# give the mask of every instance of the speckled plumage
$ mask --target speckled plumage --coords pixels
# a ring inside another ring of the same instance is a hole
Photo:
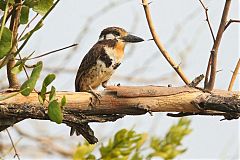
[[[107,82],[111,77],[114,72],[119,66],[124,56],[124,49],[126,43],[134,43],[144,41],[140,38],[129,34],[124,29],[117,27],[108,27],[101,32],[98,42],[93,46],[85,56],[82,61],[77,72],[75,83],[75,91],[78,92],[85,91],[89,91],[96,88],[101,85],[105,88]],[[95,137],[93,132],[87,123],[84,123],[77,127],[75,126],[71,126],[71,130],[70,135],[74,135],[74,131],[78,135],[82,134],[87,141],[91,144],[98,142],[96,137]]]
[[[89,86],[91,86],[91,88],[95,89],[103,83],[109,80],[115,69],[119,66],[124,55],[124,49],[125,45],[123,42],[119,42],[115,39],[109,39],[105,40],[102,40],[97,42],[84,57],[80,66],[77,73],[75,81],[75,91],[86,91],[90,90]]]

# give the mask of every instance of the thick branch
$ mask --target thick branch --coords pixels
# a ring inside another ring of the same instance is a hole
[[[15,0],[15,5],[13,9],[13,13],[11,18],[10,27],[9,27],[12,32],[13,41],[12,43],[13,45],[11,50],[9,54],[14,55],[17,49],[17,38],[18,30],[20,19],[21,10],[22,6],[22,0]],[[9,83],[9,87],[12,88],[17,88],[19,87],[19,83],[17,77],[17,75],[12,73],[11,71],[12,69],[15,65],[15,58],[13,55],[9,60],[7,64],[7,74]]]
[[[185,84],[189,84],[190,82],[179,65],[175,63],[175,62],[168,52],[158,36],[156,31],[155,30],[151,16],[148,0],[142,0],[143,5],[146,17],[150,31],[157,46],[165,58],[168,62],[174,69],[184,82]]]
[[[213,89],[216,77],[217,69],[217,62],[218,48],[219,48],[223,33],[224,32],[227,21],[228,14],[230,9],[231,0],[226,0],[224,8],[222,15],[221,21],[219,27],[216,39],[212,48],[210,57],[212,62],[211,63],[211,69],[210,78],[208,83],[206,87],[206,89],[211,90]]]
[[[232,112],[239,114],[240,99],[237,96],[238,92],[215,91],[211,94],[207,92],[206,93],[200,90],[188,87],[156,87],[152,86],[138,87],[123,87],[111,86],[101,93],[102,97],[101,102],[95,101],[94,96],[88,93],[82,92],[77,93],[73,92],[58,92],[56,96],[60,99],[64,94],[67,99],[67,105],[63,108],[64,118],[64,123],[68,124],[72,123],[76,124],[81,123],[114,121],[124,115],[137,115],[144,114],[148,112],[181,112],[200,113],[224,115],[226,113]],[[29,118],[36,119],[49,119],[47,115],[47,107],[41,105],[38,101],[38,97],[36,93],[32,93],[27,98],[19,94],[18,95],[0,102],[0,119],[10,119],[14,118],[19,119],[25,119]],[[225,101],[220,103],[219,101],[208,103],[211,98],[218,99],[225,99]],[[14,93],[0,93],[0,97],[8,96]],[[221,106],[221,103],[224,103],[224,110]],[[226,105],[228,105],[230,109],[226,110]],[[219,108],[212,109],[213,105]],[[229,98],[230,102],[227,98]]]
[[[94,133],[88,125],[89,122],[101,122],[114,121],[126,115],[138,115],[155,112],[181,112],[177,115],[169,114],[169,116],[203,115],[221,115],[225,117],[225,119],[238,119],[240,114],[240,104],[239,93],[235,92],[220,91],[216,91],[213,93],[205,92],[201,89],[197,89],[189,87],[156,87],[152,86],[136,87],[126,87],[110,86],[101,93],[102,99],[101,97],[100,104],[92,94],[83,92],[58,92],[56,97],[60,99],[65,95],[67,99],[67,104],[63,109],[63,122],[69,126],[74,127],[81,131],[86,131],[80,133],[91,143],[96,143],[97,139],[94,135]],[[39,104],[37,93],[31,93],[27,98],[19,94],[13,97],[9,96],[16,93],[7,93],[2,92],[0,95],[0,115],[0,132],[11,125],[25,119],[31,118],[32,119],[49,120],[47,113],[47,106]],[[7,99],[3,97],[12,97]]]

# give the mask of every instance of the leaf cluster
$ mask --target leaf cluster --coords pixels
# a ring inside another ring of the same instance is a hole
[[[166,160],[169,159],[173,159],[180,155],[184,153],[187,149],[182,146],[182,141],[185,137],[187,135],[191,133],[191,129],[189,128],[190,124],[190,120],[185,118],[181,118],[177,124],[172,125],[164,137],[165,138],[157,137],[151,137],[149,138],[147,133],[137,133],[133,130],[122,129],[115,134],[114,137],[109,139],[107,144],[103,145],[103,144],[97,149],[95,145],[91,145],[86,142],[82,145],[77,146],[76,150],[73,156],[73,160],[87,160],[89,159],[94,160],[98,159],[109,160],[113,159],[114,160],[140,160],[156,158],[161,158]],[[97,151],[93,150],[98,150],[100,154],[100,158],[95,158],[98,157],[93,154]]]
[[[60,101],[56,98],[56,90],[53,85],[48,93],[47,88],[52,82],[56,78],[54,74],[47,75],[42,83],[42,87],[39,93],[35,88],[36,84],[40,76],[43,66],[42,60],[40,61],[30,67],[26,64],[31,58],[31,56],[35,53],[33,52],[26,57],[21,58],[20,54],[27,43],[31,36],[43,26],[43,22],[49,14],[59,1],[60,0],[56,0],[55,4],[53,0],[23,0],[21,4],[17,4],[15,0],[0,0],[0,8],[4,13],[2,17],[0,22],[0,69],[9,62],[8,60],[19,55],[20,57],[15,65],[11,70],[12,74],[19,74],[24,70],[27,77],[26,81],[21,85],[19,93],[20,93],[24,96],[29,96],[31,92],[35,91],[38,95],[39,102],[43,105],[45,102],[48,103],[48,115],[51,120],[57,123],[61,123],[63,119],[63,115],[62,110],[63,106],[66,105],[66,96],[62,97]],[[10,28],[6,26],[7,21],[14,15],[13,12],[16,11],[16,7],[21,9],[19,20],[19,27],[23,27],[23,33],[18,33],[19,37],[13,37],[13,34]],[[25,32],[38,15],[42,16],[33,28],[26,33]],[[32,68],[31,74],[29,77],[25,68]],[[0,97],[2,99],[10,98],[18,93],[11,95],[7,97]],[[31,12],[37,15],[30,20]],[[17,49],[16,51],[12,52],[12,51],[15,46]],[[17,46],[21,46],[18,49]]]
[[[47,87],[54,81],[56,77],[55,74],[50,74],[46,76],[42,83],[41,91],[36,93],[38,93],[38,98],[39,102],[43,105],[46,100],[48,103],[48,115],[51,120],[59,124],[62,123],[63,117],[62,109],[66,104],[66,98],[64,95],[61,99],[61,102],[58,102],[58,100],[56,97],[56,90],[54,86],[52,86],[50,91],[48,93],[47,91]],[[20,88],[20,93],[24,96],[29,96],[29,95],[34,89],[37,81],[40,75],[42,68],[42,63],[41,61],[37,63],[33,69],[31,75],[28,79],[28,80],[24,82]],[[49,96],[48,101],[47,98],[47,94],[49,94]]]
[[[185,118],[181,118],[178,122],[179,123],[175,124],[172,126],[171,127],[167,133],[164,138],[153,137],[151,140],[151,147],[153,150],[153,152],[152,153],[148,155],[148,158],[158,157],[162,157],[164,159],[172,159],[186,151],[186,148],[182,148],[181,146],[182,144],[181,143],[183,139],[186,135],[190,134],[192,130],[189,128],[190,122],[190,120]]]
[[[51,10],[54,5],[54,1],[52,0],[24,0],[21,6],[20,23],[20,27],[29,27],[27,24],[29,23],[30,11],[31,9],[33,13],[34,12],[43,16],[34,28],[30,31],[24,35],[22,33],[18,39],[19,41],[24,40],[28,38],[30,38],[33,33],[34,32],[41,28],[43,24],[42,23],[43,21]],[[14,46],[12,38],[12,34],[11,30],[7,27],[5,25],[9,18],[6,17],[10,17],[12,13],[13,12],[11,12],[14,7],[15,6],[20,4],[15,4],[15,0],[1,0],[0,3],[0,10],[4,11],[4,15],[1,17],[0,32],[0,60],[4,57],[9,54],[10,49]],[[20,52],[19,50],[18,53]]]

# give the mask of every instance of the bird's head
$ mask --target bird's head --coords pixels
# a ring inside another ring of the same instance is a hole
[[[128,43],[136,43],[144,41],[142,38],[138,37],[128,33],[127,31],[119,27],[109,27],[105,29],[101,32],[99,39],[99,41],[106,40],[118,40],[116,41],[121,42],[125,44]]]

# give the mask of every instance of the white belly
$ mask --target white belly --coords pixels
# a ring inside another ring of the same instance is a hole
[[[114,72],[113,65],[115,64],[113,64],[109,67],[107,68],[105,64],[105,63],[100,60],[98,60],[97,63],[98,67],[96,68],[99,68],[99,74],[98,79],[99,77],[100,81],[104,82],[110,79],[110,78]]]
[[[105,63],[100,60],[97,60],[97,63],[95,67],[91,69],[91,80],[90,85],[92,88],[96,88],[101,85],[102,85],[103,82],[108,81],[114,72],[114,70],[112,66],[111,64],[111,66],[107,68],[105,64]]]

